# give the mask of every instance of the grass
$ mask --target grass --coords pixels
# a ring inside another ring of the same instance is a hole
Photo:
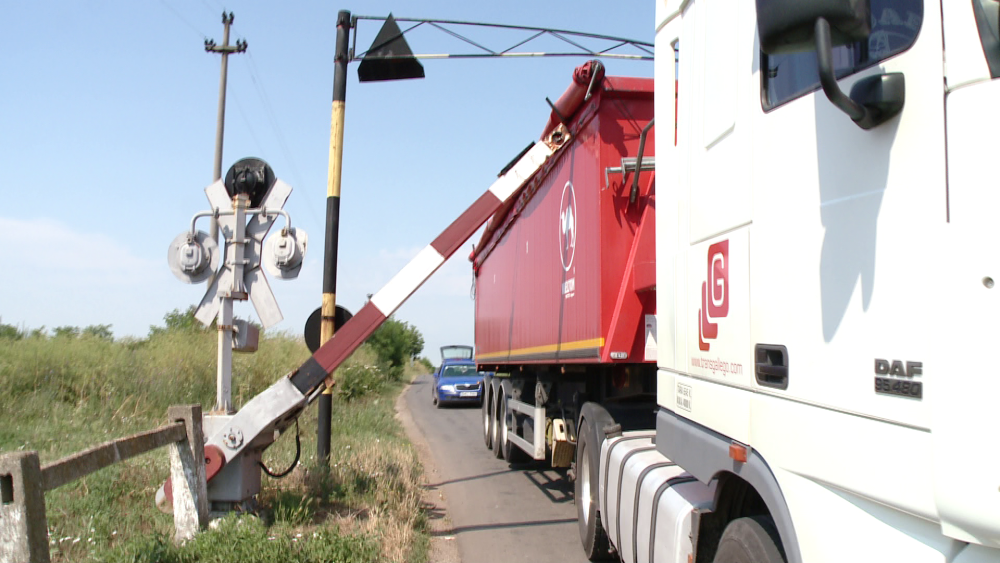
[[[404,386],[366,345],[338,370],[333,409],[331,459],[327,468],[316,461],[316,410],[310,407],[300,420],[302,457],[294,471],[284,480],[264,476],[256,515],[230,515],[183,546],[172,543],[172,517],[156,510],[153,495],[169,474],[166,450],[159,450],[113,466],[45,494],[52,561],[149,562],[282,562],[427,561],[428,539],[419,502],[421,471],[416,455],[394,415],[394,399]],[[37,450],[43,464],[104,441],[162,425],[170,404],[199,403],[208,411],[215,400],[215,336],[210,332],[187,330],[158,333],[145,340],[123,341],[86,337],[0,339],[0,381],[6,393],[0,405],[0,454],[16,450]],[[238,406],[302,363],[309,353],[299,339],[282,334],[264,337],[256,354],[235,356],[232,397]],[[294,428],[264,453],[264,463],[275,472],[289,467],[295,456]]]

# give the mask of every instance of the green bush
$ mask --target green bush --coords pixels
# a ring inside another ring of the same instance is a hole
[[[381,360],[388,362],[388,375],[397,380],[401,377],[406,366],[422,352],[424,345],[423,337],[417,329],[408,323],[389,317],[366,341],[375,351]]]
[[[424,373],[433,373],[436,369],[432,362],[426,357],[420,357],[416,362]]]
[[[337,382],[336,393],[347,402],[380,391],[385,383],[385,379],[377,366],[352,365],[338,371],[340,376]]]
[[[197,320],[194,315],[198,307],[192,305],[182,313],[178,308],[173,310],[164,316],[164,326],[150,326],[149,337],[170,332],[214,332],[216,327],[214,319],[210,327],[206,327]]]
[[[0,323],[0,339],[19,340],[26,336],[24,331],[16,327],[16,326]]]

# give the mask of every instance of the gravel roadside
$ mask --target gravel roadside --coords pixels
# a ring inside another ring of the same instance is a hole
[[[446,499],[443,492],[439,490],[429,490],[425,488],[422,497],[422,506],[428,516],[428,526],[431,534],[428,561],[435,563],[461,563],[458,546],[452,531],[453,526],[448,515]],[[408,387],[398,396],[395,406],[397,417],[401,422],[411,443],[415,446],[418,457],[423,467],[425,484],[440,481],[440,475],[425,437],[417,427],[405,403],[404,396],[408,391]]]

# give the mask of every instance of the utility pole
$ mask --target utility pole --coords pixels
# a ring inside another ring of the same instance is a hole
[[[222,17],[222,22],[224,26],[223,46],[217,46],[213,40],[206,39],[204,43],[205,51],[212,53],[220,53],[222,57],[218,109],[213,182],[221,179],[224,123],[225,113],[228,66],[228,54],[233,53],[244,53],[247,48],[247,42],[243,40],[238,40],[235,46],[229,46],[230,28],[235,19],[232,11],[227,15],[223,10]],[[212,239],[218,241],[218,219],[212,216],[209,232]]]
[[[234,14],[223,12],[222,19],[224,34],[222,46],[217,46],[213,40],[206,39],[204,44],[206,52],[222,54],[222,59],[219,95],[213,182],[221,180],[224,123],[228,66],[228,54],[246,52],[247,42],[239,39],[234,47],[229,44],[230,28],[234,20]],[[219,333],[218,344],[219,366],[219,377],[217,383],[217,402],[214,410],[223,413],[235,412],[231,400],[230,379],[232,356],[232,349],[230,342],[232,335],[232,301],[227,301],[228,307],[223,307],[228,316],[220,315],[218,326]],[[212,215],[209,230],[211,239],[217,242],[219,228],[217,215]],[[242,239],[242,233],[238,238]]]

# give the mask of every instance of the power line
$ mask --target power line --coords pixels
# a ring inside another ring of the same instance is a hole
[[[264,87],[264,82],[252,53],[247,52],[247,69],[252,82],[264,108],[265,114],[281,150],[289,166],[292,177],[296,185],[305,187],[292,154],[283,134],[278,119]],[[318,218],[311,206],[307,206],[308,212],[317,224],[323,224]]]
[[[280,146],[293,169],[293,174],[298,174],[297,169],[294,164],[291,154],[280,128],[278,120],[275,112],[263,85],[263,80],[260,72],[252,55],[248,53],[248,67],[252,81],[264,106],[265,112],[277,138]],[[297,177],[295,179],[297,183],[301,179]]]
[[[203,39],[207,38],[207,34],[203,33],[202,31],[189,21],[179,12],[173,7],[168,4],[165,0],[161,0],[161,3],[176,17],[183,23],[188,27],[193,30]]]
[[[249,119],[241,103],[238,90],[234,90],[233,95],[234,100],[237,106],[237,108],[247,127],[260,155],[264,153],[264,148],[256,134],[252,125],[252,123]]]
[[[219,13],[219,10],[226,12],[225,7],[219,2],[215,2],[216,7],[211,6],[206,0],[202,0],[202,3],[208,10],[212,15]]]

